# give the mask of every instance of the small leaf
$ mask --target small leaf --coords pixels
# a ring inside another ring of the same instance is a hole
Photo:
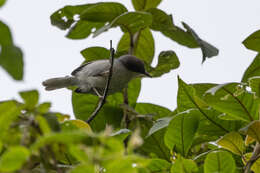
[[[32,110],[38,103],[39,98],[39,94],[37,90],[29,90],[31,91],[27,91],[19,92],[20,95],[24,101],[25,104],[28,109]]]
[[[184,112],[175,116],[171,121],[168,127],[164,137],[164,141],[167,147],[171,150],[175,148],[177,152],[181,154],[182,156],[186,156],[192,144],[196,132],[199,125],[199,115],[185,112]]]
[[[132,0],[132,3],[136,11],[140,11],[145,10],[152,8],[156,8],[161,2],[163,0]]]
[[[62,126],[62,130],[65,131],[69,131],[78,130],[80,129],[85,130],[89,132],[91,131],[91,127],[84,121],[77,119],[75,120],[68,120],[64,122],[61,126]]]
[[[153,59],[154,55],[154,48],[155,50],[154,40],[153,36],[151,32],[148,28],[144,29],[145,30],[140,31],[139,37],[137,42],[138,42],[134,50],[134,55],[143,60],[148,65],[150,65]],[[129,33],[125,33],[121,38],[118,44],[117,48],[117,52],[128,52],[130,47],[130,40]]]
[[[10,148],[1,156],[0,161],[0,171],[7,172],[12,172],[20,169],[27,160],[29,159],[30,153],[28,149],[22,146],[15,146],[17,147],[12,147]]]
[[[88,62],[97,60],[102,59],[108,59],[110,55],[110,51],[107,49],[103,47],[90,47],[85,49],[80,52],[86,60]]]
[[[1,7],[5,4],[6,0],[0,0],[0,7]]]
[[[252,143],[255,142],[255,139],[248,135],[247,135],[245,139],[245,145],[247,146]]]
[[[47,134],[51,132],[51,128],[49,126],[47,121],[44,117],[40,116],[36,116],[36,118],[35,118],[38,124],[40,129],[43,134]]]
[[[260,142],[260,120],[256,120],[252,122],[242,129],[240,131],[247,135],[248,135],[253,138],[259,142]]]
[[[181,157],[179,157],[175,162],[171,168],[171,173],[194,173],[198,171],[198,168],[196,164],[193,160],[187,159],[185,159]]]
[[[157,120],[156,121],[150,129],[146,137],[148,137],[152,135],[154,133],[168,126],[170,122],[172,119],[172,117],[165,117]]]
[[[167,161],[162,159],[154,158],[155,159],[150,159],[149,161],[149,165],[148,163],[147,168],[150,170],[148,171],[155,172],[169,172],[169,171],[171,167],[171,163],[170,163]]]
[[[254,92],[256,97],[260,98],[260,76],[257,76],[249,78],[248,83],[249,81],[249,85],[252,91],[253,92]]]
[[[255,172],[253,173],[259,173],[260,171],[260,159],[257,159],[253,164],[251,167],[251,170]],[[248,162],[252,156],[252,153],[246,153],[243,158],[247,159],[246,160],[242,160],[244,164],[245,166],[247,161]]]
[[[225,151],[218,151],[216,152],[212,152],[208,154],[205,160],[204,169],[204,173],[234,173],[236,168],[235,162],[231,154]]]
[[[121,140],[122,141],[126,139],[126,137],[130,135],[131,134],[131,130],[127,129],[121,129],[111,134],[111,136],[115,137]]]
[[[89,8],[88,8],[81,13],[80,18],[82,20],[86,20],[94,22],[106,22],[111,21],[118,16],[127,11],[126,7],[120,3],[110,2],[99,2],[101,3],[91,4],[93,5]]]
[[[37,108],[37,110],[38,112],[43,114],[48,112],[51,106],[51,103],[49,102],[45,102],[40,104],[39,105]]]
[[[0,45],[13,45],[13,42],[11,32],[9,28],[6,24],[1,21],[0,22]],[[5,0],[3,2],[3,0],[0,0],[0,7],[1,5],[1,1],[2,1],[3,4]]]
[[[154,77],[158,77],[166,73],[170,72],[170,71],[179,67],[180,63],[178,58],[174,51],[163,51],[159,54],[159,58],[157,66],[154,68],[151,69],[153,70],[149,73]]]
[[[250,65],[246,70],[243,75],[242,82],[247,82],[249,78],[256,76],[260,76],[260,54],[258,54]]]
[[[249,49],[259,52],[260,52],[260,30],[259,30],[255,32],[248,37],[243,41],[244,46]]]
[[[187,29],[187,31],[191,33],[192,37],[193,36],[197,43],[200,47],[202,51],[203,57],[202,63],[207,59],[205,58],[210,58],[214,56],[217,56],[219,52],[219,50],[217,48],[203,40],[197,35],[193,29],[186,24],[187,23],[182,22],[183,26]]]
[[[235,154],[242,156],[244,149],[245,149],[244,142],[240,134],[236,132],[231,132],[227,134],[217,141],[217,144],[226,149],[234,153]]]
[[[152,24],[152,16],[150,13],[144,12],[126,12],[128,13],[124,13],[117,17],[110,23],[101,28],[94,33],[94,37],[95,37],[113,27],[120,26],[124,32],[129,32],[132,34],[136,33],[136,32],[149,26]]]
[[[23,54],[20,48],[12,45],[3,45],[1,46],[0,57],[0,65],[16,80],[22,80],[23,78],[23,64],[24,66],[23,58]]]

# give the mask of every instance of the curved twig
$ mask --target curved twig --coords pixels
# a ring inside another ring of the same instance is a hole
[[[101,109],[104,104],[105,104],[107,95],[108,95],[108,91],[110,84],[112,76],[113,71],[114,57],[115,50],[114,49],[112,46],[112,40],[110,40],[110,66],[109,73],[106,84],[103,95],[99,101],[98,105],[95,110],[92,114],[88,119],[86,122],[89,123],[96,117],[98,113]]]

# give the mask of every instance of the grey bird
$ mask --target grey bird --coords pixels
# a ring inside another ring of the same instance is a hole
[[[53,78],[46,80],[42,83],[45,87],[45,89],[49,91],[72,86],[76,86],[78,87],[74,92],[81,93],[88,93],[97,95],[100,97],[102,96],[104,91],[107,79],[109,75],[110,61],[108,60],[96,60],[98,61],[93,61],[82,65],[73,71],[70,76],[55,78]],[[122,91],[132,79],[139,77],[152,77],[145,69],[144,62],[136,57],[132,55],[124,55],[114,60],[112,77],[111,78],[110,85],[108,90],[108,94],[111,94]]]

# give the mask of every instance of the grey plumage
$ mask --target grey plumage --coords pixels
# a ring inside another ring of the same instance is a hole
[[[82,65],[76,69],[70,74],[73,76],[69,76],[57,78],[53,78],[46,80],[42,83],[46,88],[46,90],[53,90],[71,86],[75,86],[79,87],[74,91],[81,93],[89,93],[96,94],[96,91],[101,94],[103,94],[109,72],[110,64],[109,60],[99,60],[91,62]],[[126,87],[129,81],[134,78],[140,76],[140,74],[147,75],[149,76],[147,72],[145,71],[143,62],[134,56],[130,55],[125,55],[114,60],[113,71],[109,89],[107,94],[110,94],[121,91],[125,87]]]

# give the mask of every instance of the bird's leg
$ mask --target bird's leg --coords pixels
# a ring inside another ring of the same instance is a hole
[[[104,96],[100,94],[96,88],[94,87],[92,88],[93,90],[99,98],[100,99],[104,99]]]

